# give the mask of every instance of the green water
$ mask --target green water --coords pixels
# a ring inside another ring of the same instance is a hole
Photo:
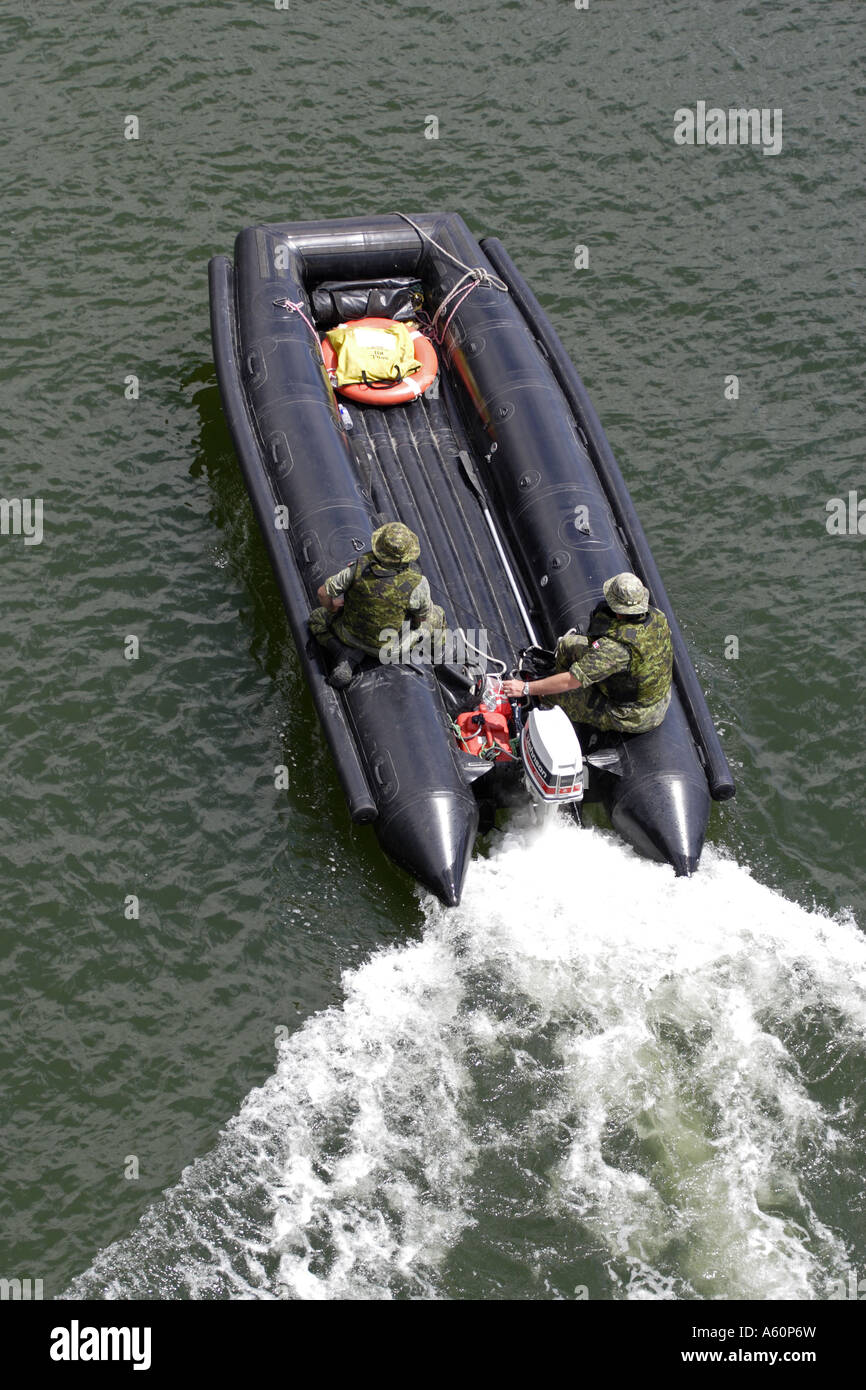
[[[239,1292],[204,1269],[251,1234],[268,1250],[259,1291],[281,1268],[293,1296],[820,1296],[825,1281],[849,1265],[864,1271],[862,934],[846,916],[829,926],[784,902],[865,920],[864,537],[825,528],[827,500],[866,491],[862,449],[862,105],[856,95],[865,24],[855,4],[12,3],[3,11],[2,497],[43,498],[44,538],[3,535],[2,1276],[42,1278],[51,1297],[148,1213],[148,1285],[167,1297]],[[349,822],[223,424],[209,343],[206,266],[244,224],[397,210],[461,212],[476,235],[497,234],[529,280],[591,389],[682,623],[740,789],[736,804],[714,809],[706,886],[676,890],[617,846],[587,840],[574,860],[520,840],[510,859],[479,861],[465,911],[449,922]],[[785,141],[777,158],[756,149],[677,147],[675,108],[708,104],[783,108]],[[227,1209],[211,1229],[184,1186],[152,1205],[196,1157]],[[377,1198],[361,1184],[341,1208],[334,1154],[365,1154]],[[325,1221],[297,1217],[308,1151]],[[667,934],[705,931],[705,954],[683,961]],[[544,927],[578,903],[572,934],[544,950]],[[442,1108],[412,1113],[439,1064]],[[272,1229],[275,1191],[296,1192],[282,1234]],[[141,1295],[123,1253],[112,1263],[118,1291]],[[368,1082],[377,1121],[353,1149]],[[539,935],[510,936],[509,902]],[[606,1223],[615,1209],[634,1234],[623,1243]],[[742,1213],[756,1204],[767,1219],[757,1235]],[[103,1293],[110,1275],[98,1266],[84,1280]],[[287,763],[288,793],[273,786],[274,766]],[[589,269],[574,269],[574,246],[589,246]],[[739,399],[725,400],[725,376],[737,374]]]

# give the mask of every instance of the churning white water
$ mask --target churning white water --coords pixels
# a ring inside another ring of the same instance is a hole
[[[559,823],[515,826],[472,864],[460,909],[425,900],[423,937],[382,951],[343,976],[345,1003],[315,1016],[282,1045],[275,1074],[250,1095],[212,1153],[192,1165],[127,1238],[104,1251],[66,1293],[74,1297],[370,1298],[413,1297],[823,1298],[852,1265],[841,1193],[859,1165],[863,1139],[853,1100],[866,1053],[866,942],[854,921],[808,911],[755,882],[746,870],[709,849],[696,878],[677,881],[669,868],[642,861],[611,835]]]

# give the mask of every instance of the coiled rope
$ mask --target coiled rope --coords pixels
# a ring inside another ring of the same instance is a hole
[[[406,214],[398,212],[393,214],[407,222],[425,240],[464,273],[443,299],[429,324],[429,334],[438,346],[442,346],[448,328],[455,315],[469,294],[480,286],[508,294],[508,286],[501,278],[482,267],[471,267],[452,254]],[[440,328],[439,321],[442,313],[449,305],[454,305]]]

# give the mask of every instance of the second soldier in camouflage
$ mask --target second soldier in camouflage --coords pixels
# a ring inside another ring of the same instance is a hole
[[[563,706],[573,722],[591,725],[601,730],[634,733],[646,732],[661,724],[671,699],[673,652],[670,630],[665,614],[649,605],[649,593],[638,577],[626,572],[609,579],[603,586],[605,598],[593,611],[587,636],[569,632],[556,644],[557,674],[529,683],[529,694]],[[506,681],[503,690],[513,699],[524,693],[524,682]]]

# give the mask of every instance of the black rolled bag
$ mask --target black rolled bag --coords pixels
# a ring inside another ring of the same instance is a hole
[[[405,322],[414,318],[423,304],[423,292],[421,282],[408,276],[381,280],[371,287],[369,281],[327,281],[313,288],[310,297],[311,306],[317,327],[324,332],[344,321],[368,317],[379,317]]]

